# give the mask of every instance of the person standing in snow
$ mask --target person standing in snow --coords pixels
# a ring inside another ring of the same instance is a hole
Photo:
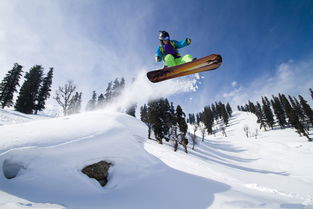
[[[182,64],[189,62],[193,60],[192,56],[188,54],[183,56],[180,56],[178,49],[187,46],[191,44],[191,40],[190,38],[186,38],[186,39],[182,41],[170,40],[170,36],[168,32],[164,31],[160,31],[159,39],[161,43],[157,48],[156,52],[156,56],[155,58],[157,62],[164,61],[166,67],[170,67]]]

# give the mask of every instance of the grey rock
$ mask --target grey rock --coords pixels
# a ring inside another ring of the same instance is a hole
[[[82,172],[89,177],[92,178],[96,179],[100,184],[102,187],[106,185],[108,181],[108,171],[112,163],[111,163],[104,161],[100,161],[100,162],[90,165],[89,165],[82,169]]]

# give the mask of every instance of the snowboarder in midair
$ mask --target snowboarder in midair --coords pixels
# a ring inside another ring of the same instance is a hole
[[[182,56],[179,54],[178,49],[190,45],[191,41],[191,39],[190,38],[186,38],[186,39],[182,41],[170,40],[170,36],[168,32],[164,31],[160,31],[159,39],[161,43],[157,48],[156,52],[156,56],[155,58],[157,62],[164,61],[166,67],[170,67],[182,64],[189,62],[193,60],[193,57],[189,54]]]

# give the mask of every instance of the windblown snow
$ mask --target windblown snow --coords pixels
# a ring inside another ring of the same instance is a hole
[[[255,116],[249,113],[235,112],[226,130],[228,137],[223,137],[220,132],[213,136],[206,136],[203,143],[199,132],[194,151],[190,140],[188,145],[189,153],[184,153],[182,147],[175,153],[170,142],[160,146],[155,141],[147,139],[147,127],[139,120],[124,114],[103,110],[56,118],[42,120],[37,118],[26,122],[14,124],[3,121],[19,121],[15,112],[1,110],[0,143],[0,208],[7,209],[23,208],[94,209],[177,209],[239,208],[313,208],[313,145],[297,135],[292,129],[264,131],[256,131],[257,125]],[[110,162],[114,165],[109,170],[109,182],[104,188],[95,180],[87,177],[81,171],[85,166],[103,160]],[[244,126],[248,126],[253,137],[247,138],[243,130]]]

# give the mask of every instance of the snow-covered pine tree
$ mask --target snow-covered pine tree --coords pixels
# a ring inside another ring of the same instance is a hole
[[[39,111],[43,111],[41,110],[45,109],[46,100],[50,97],[50,93],[51,89],[53,74],[53,68],[50,68],[50,69],[47,75],[43,80],[42,84],[39,91],[35,108],[35,114],[39,113],[37,112]]]
[[[76,92],[75,95],[72,96],[69,102],[69,104],[67,112],[68,115],[75,114],[79,113],[81,110],[82,96],[82,92]]]
[[[104,95],[105,97],[105,103],[107,103],[111,102],[113,96],[112,89],[112,82],[109,82]]]
[[[86,108],[87,111],[92,111],[96,109],[97,97],[97,95],[95,91],[93,91],[92,96],[92,97],[88,102]]]
[[[103,108],[105,104],[105,98],[103,94],[101,93],[98,97],[97,104],[97,108]]]
[[[38,65],[34,65],[30,70],[25,76],[25,80],[20,90],[18,98],[15,105],[15,110],[28,114],[32,114],[33,112],[36,108],[36,99],[37,99],[41,83],[42,82],[43,70],[42,66]]]
[[[17,63],[15,63],[12,69],[13,70],[8,71],[8,72],[5,76],[0,84],[0,99],[1,107],[3,108],[7,106],[7,107],[11,107],[13,105],[13,101],[14,93],[17,92],[17,88],[19,85],[19,81],[22,75],[22,69],[23,67]]]
[[[120,82],[118,78],[117,78],[114,80],[112,88],[112,94],[113,98],[116,98],[121,95],[122,92],[125,87],[125,80],[122,76],[121,80]]]

